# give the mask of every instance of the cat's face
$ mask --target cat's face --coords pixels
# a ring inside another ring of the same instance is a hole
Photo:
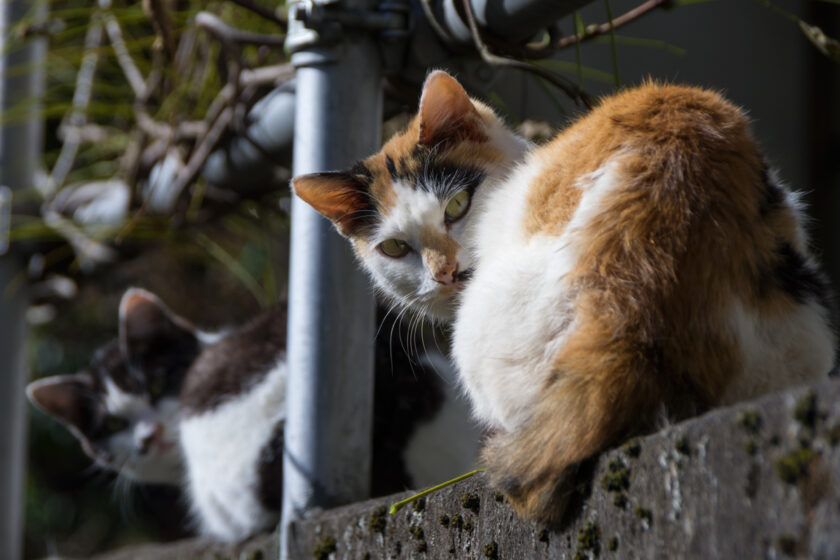
[[[402,304],[439,319],[452,320],[458,294],[474,271],[474,217],[497,182],[528,147],[527,143],[508,130],[489,108],[470,99],[457,81],[446,73],[438,71],[431,74],[425,83],[419,112],[405,130],[388,141],[380,152],[357,164],[348,172],[319,173],[297,177],[291,182],[296,194],[332,221],[343,235],[349,238],[358,257],[384,293]]]
[[[130,290],[123,298],[121,306],[120,337],[99,349],[86,370],[75,374],[50,377],[33,382],[27,388],[27,394],[34,404],[63,423],[79,440],[85,452],[102,467],[118,471],[123,475],[138,482],[176,484],[181,481],[181,458],[178,446],[178,397],[184,372],[198,352],[198,340],[190,327],[172,314],[152,295],[140,290]]]

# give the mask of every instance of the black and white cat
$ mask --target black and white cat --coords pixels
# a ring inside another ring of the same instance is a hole
[[[45,378],[31,383],[26,391],[33,404],[61,421],[79,439],[85,452],[100,466],[142,483],[183,485],[200,532],[224,541],[237,541],[277,523],[282,491],[282,459],[286,372],[285,360],[286,314],[284,306],[267,311],[240,328],[220,333],[204,333],[168,309],[156,296],[141,289],[130,289],[121,300],[118,339],[105,345],[95,355],[87,371]],[[478,451],[479,430],[468,421],[468,407],[458,396],[451,368],[443,357],[429,352],[415,368],[397,343],[389,352],[390,325],[386,325],[377,347],[376,403],[374,421],[373,493],[378,495],[435,483],[471,469]]]

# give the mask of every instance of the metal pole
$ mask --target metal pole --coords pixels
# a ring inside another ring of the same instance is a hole
[[[287,416],[285,430],[282,557],[288,559],[289,523],[315,507],[331,507],[369,497],[372,424],[374,305],[371,287],[356,265],[347,242],[340,238],[329,223],[298,198],[292,204],[289,306]],[[380,56],[372,34],[345,29],[326,46],[314,41],[291,56],[298,69],[293,167],[295,174],[345,168],[376,150],[380,144],[382,108]],[[370,0],[348,0],[330,5],[348,9],[372,7]]]
[[[23,268],[22,259],[18,255],[8,254],[0,257],[0,451],[0,558],[11,559],[22,557],[25,466],[27,421],[24,391],[26,381],[25,352],[27,295],[24,284],[19,281]],[[46,42],[42,39],[29,38],[20,46],[12,44],[0,59],[0,126],[0,187],[6,192],[32,187],[41,152],[43,135],[39,104],[33,102],[42,90]],[[44,1],[13,0],[0,4],[0,37],[9,40],[13,26],[25,19],[39,21],[47,11]]]

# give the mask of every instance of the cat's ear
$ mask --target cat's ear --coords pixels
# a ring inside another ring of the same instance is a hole
[[[372,206],[367,184],[361,177],[347,172],[326,172],[304,175],[293,178],[291,184],[295,194],[321,214],[333,222],[340,233],[346,237],[353,235],[375,212]]]
[[[460,83],[447,73],[439,70],[429,74],[424,84],[420,103],[419,118],[420,131],[418,145],[431,146],[452,141],[465,139],[480,142],[487,140],[486,130],[480,115]]]
[[[29,384],[26,389],[26,393],[31,403],[46,413],[69,425],[81,430],[88,422],[92,407],[91,394],[93,390],[91,376],[85,372],[71,375],[60,375],[40,379]]]
[[[121,351],[132,369],[148,370],[150,365],[164,364],[167,357],[175,358],[177,363],[189,362],[196,355],[198,344],[195,329],[187,322],[170,311],[157,296],[147,291],[132,287],[122,297],[119,313],[119,342]]]

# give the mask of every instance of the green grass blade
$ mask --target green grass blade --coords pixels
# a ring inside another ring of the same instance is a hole
[[[617,49],[613,23],[612,24],[613,19],[610,0],[604,0],[607,18],[610,26],[610,41],[612,53],[614,84],[616,90],[620,89],[621,83],[619,75]]]
[[[440,484],[423,491],[410,497],[395,503],[389,508],[389,514],[393,515],[410,503],[437,491],[466,479],[486,470],[484,469],[477,469]]]

